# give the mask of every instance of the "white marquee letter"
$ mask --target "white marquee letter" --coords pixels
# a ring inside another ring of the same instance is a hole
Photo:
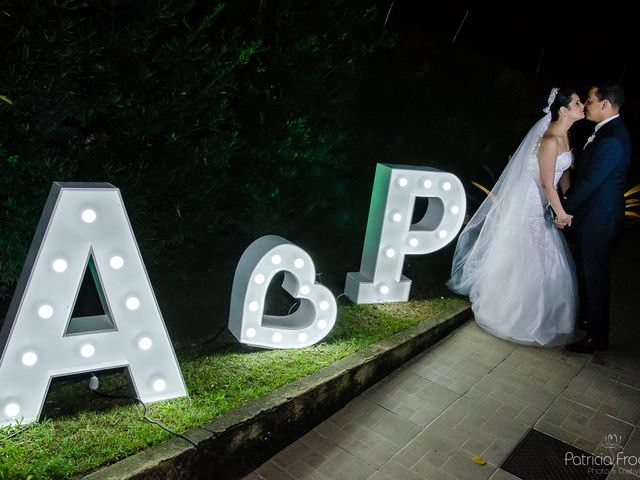
[[[233,284],[228,328],[240,342],[260,347],[279,348],[299,348],[317,343],[330,332],[335,323],[337,308],[335,298],[327,288],[315,282],[315,268],[311,258],[305,251],[281,237],[269,234],[254,241],[244,252],[237,266]],[[264,315],[264,308],[268,287],[274,275],[284,270],[285,276],[282,286],[291,296],[299,298],[301,303],[298,309],[292,314],[285,316]]]
[[[346,275],[345,295],[357,304],[407,301],[412,281],[402,274],[404,256],[408,254],[425,254],[439,250],[455,238],[463,223],[466,205],[464,188],[458,178],[452,174],[425,167],[377,164],[376,172],[362,257],[360,272],[351,272]],[[429,197],[429,205],[424,217],[417,223],[412,225],[411,221],[416,197]]]
[[[187,395],[186,388],[118,189],[107,183],[59,183],[55,182],[49,195],[0,335],[0,426],[22,419],[26,424],[38,419],[52,377],[123,367],[127,367],[139,398],[145,402],[163,400]],[[102,290],[105,315],[71,318],[76,298],[89,261],[93,261]]]

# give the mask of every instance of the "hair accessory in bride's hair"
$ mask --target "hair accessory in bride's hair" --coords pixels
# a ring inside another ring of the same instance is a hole
[[[554,101],[559,90],[559,88],[555,87],[553,88],[552,88],[548,98],[547,106],[543,110],[544,113],[550,113],[550,107]]]

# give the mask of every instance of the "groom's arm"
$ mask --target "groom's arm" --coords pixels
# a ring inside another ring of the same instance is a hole
[[[619,140],[614,137],[610,137],[601,140],[595,147],[586,169],[585,174],[581,180],[570,187],[566,193],[563,203],[564,208],[569,212],[576,212],[593,193],[602,186],[602,185],[611,174],[615,170],[624,154],[622,145]]]

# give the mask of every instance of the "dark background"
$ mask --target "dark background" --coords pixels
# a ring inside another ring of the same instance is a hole
[[[415,28],[426,33],[434,33],[471,46],[478,51],[498,58],[508,64],[534,74],[542,75],[553,82],[568,83],[582,86],[601,81],[623,81],[631,86],[637,77],[637,60],[635,52],[636,20],[630,9],[619,2],[607,2],[596,8],[588,9],[583,5],[575,6],[561,2],[528,4],[524,2],[516,2],[499,8],[491,5],[477,6],[462,5],[458,2],[441,2],[435,8],[427,2],[398,1],[394,5],[398,29],[405,30]]]
[[[261,235],[278,234],[305,249],[313,258],[321,279],[337,297],[343,290],[346,272],[358,271],[376,163],[425,165],[456,173],[465,185],[470,214],[485,196],[471,181],[490,187],[529,128],[541,115],[551,86],[570,86],[584,97],[591,83],[622,81],[628,92],[622,114],[638,146],[638,63],[633,51],[635,26],[628,10],[608,1],[595,11],[541,3],[496,7],[404,0],[241,0],[227,4],[196,0],[61,2],[45,0],[9,0],[0,4],[0,93],[14,103],[0,102],[0,319],[4,316],[52,181],[107,181],[120,189],[171,336],[176,343],[211,338],[225,329],[235,266],[245,248]],[[433,254],[406,258],[404,274],[413,280],[412,298],[427,298],[449,294],[445,287],[453,245]],[[572,128],[572,145],[582,145],[593,125],[584,120]],[[640,181],[635,153],[629,186]],[[284,298],[285,312],[292,301]]]
[[[471,5],[467,2],[441,2],[436,5],[425,2],[399,0],[388,4],[391,8],[389,23],[405,38],[410,36],[419,41],[435,36],[468,49],[475,54],[491,59],[535,79],[547,89],[535,98],[521,98],[523,112],[528,112],[531,106],[543,104],[546,99],[546,93],[553,86],[573,88],[585,100],[589,88],[596,83],[621,83],[626,89],[625,103],[621,112],[635,146],[640,142],[640,84],[637,48],[637,19],[624,2],[607,2],[597,7],[590,8],[569,2],[538,2],[531,4],[516,2],[498,7],[494,5]],[[583,145],[583,139],[592,132],[593,123],[585,120],[574,125],[572,132],[574,145]],[[631,181],[640,180],[639,162],[632,162]],[[501,114],[506,126],[511,115],[516,116],[518,112],[497,112],[487,111],[487,115]],[[477,88],[471,80],[467,88],[479,96],[489,94]],[[492,90],[491,95],[510,95],[510,89]],[[502,101],[496,96],[496,107]],[[421,45],[415,45],[416,50],[420,51]]]

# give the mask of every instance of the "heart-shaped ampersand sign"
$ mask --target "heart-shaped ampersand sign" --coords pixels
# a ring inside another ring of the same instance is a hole
[[[330,332],[335,323],[337,307],[333,294],[324,286],[315,282],[316,272],[312,259],[305,251],[280,236],[268,235],[255,240],[244,252],[235,271],[230,308],[229,329],[240,342],[255,346],[271,348],[298,348],[308,346],[318,342]],[[283,316],[264,315],[264,307],[268,289],[273,276],[281,271],[285,272],[282,286],[290,295],[300,300],[300,307],[291,314]]]

